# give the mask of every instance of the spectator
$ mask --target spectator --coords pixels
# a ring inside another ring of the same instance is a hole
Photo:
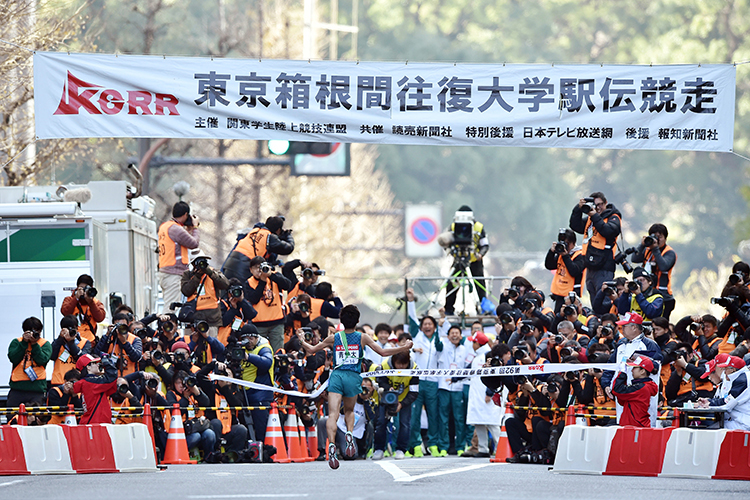
[[[500,408],[493,403],[485,385],[479,377],[471,377],[469,381],[469,395],[467,409],[466,423],[474,426],[478,439],[478,452],[474,454],[465,453],[464,456],[489,457],[488,433],[491,433],[496,445],[500,434],[500,424],[502,416]],[[484,333],[479,332],[466,340],[471,343],[475,355],[470,366],[473,370],[484,366],[486,355],[491,350],[488,345],[488,338]]]
[[[644,236],[636,252],[631,258],[632,263],[642,263],[646,272],[654,276],[655,281],[654,288],[664,297],[664,307],[663,316],[668,319],[675,306],[675,300],[672,294],[671,279],[672,271],[677,259],[676,253],[666,242],[668,235],[668,230],[664,224],[657,223],[650,226],[648,232],[650,236]]]
[[[632,379],[628,384],[628,376],[627,372],[621,372],[617,375],[612,392],[616,398],[617,404],[623,408],[618,421],[618,425],[623,426],[629,425],[639,427],[652,427],[649,410],[650,402],[658,393],[658,385],[648,376],[655,372],[654,362],[646,356],[638,355],[633,361],[629,361],[625,364],[632,367]]]
[[[734,429],[746,431],[750,431],[750,373],[744,361],[739,357],[723,354],[708,363],[706,372],[703,377],[707,377],[714,372],[713,381],[721,384],[715,397],[709,400],[705,399],[700,400],[700,407],[719,407],[726,411],[724,428],[729,429]]]
[[[240,239],[227,258],[222,269],[227,278],[236,278],[245,283],[252,275],[253,259],[257,257],[262,258],[271,265],[276,265],[278,255],[288,255],[293,252],[295,243],[290,230],[283,230],[284,217],[280,216],[267,217],[265,224],[259,222],[244,238]],[[291,283],[287,291],[292,289]]]
[[[577,233],[584,235],[582,251],[585,257],[586,271],[586,287],[592,301],[603,282],[613,280],[615,268],[614,256],[616,249],[616,241],[621,231],[621,213],[612,204],[608,204],[605,195],[600,192],[594,192],[588,197],[594,201],[581,199],[573,209],[570,218],[570,228]],[[583,215],[589,216],[584,223]]]
[[[576,249],[576,235],[571,229],[564,229],[564,241],[554,241],[545,258],[545,269],[554,270],[555,274],[552,281],[550,298],[555,302],[554,313],[558,314],[563,305],[564,300],[571,292],[582,297],[581,284],[584,278],[585,264],[583,254],[580,249]]]
[[[454,438],[455,448],[459,457],[463,452],[467,441],[465,433],[466,405],[463,392],[464,380],[453,377],[440,377],[438,383],[439,430],[438,445],[441,455],[447,455],[451,438]],[[462,342],[462,334],[460,326],[451,326],[448,332],[448,342],[444,343],[444,348],[438,362],[438,369],[464,369],[468,346]],[[455,431],[454,437],[449,436],[449,422],[451,414],[453,418]]]
[[[64,298],[61,308],[62,315],[76,315],[80,325],[78,331],[81,337],[93,343],[96,343],[95,337],[97,332],[97,323],[104,321],[106,315],[106,311],[103,305],[95,296],[97,292],[94,286],[93,278],[87,274],[83,274],[78,277],[75,290],[73,290],[70,296]]]
[[[223,274],[209,266],[209,256],[199,249],[190,251],[190,261],[193,269],[186,269],[183,273],[181,279],[181,292],[191,301],[195,301],[194,312],[191,320],[196,323],[203,321],[207,322],[209,327],[208,335],[214,338],[218,337],[218,329],[222,324],[222,316],[219,304],[219,292],[229,288],[229,282]],[[181,309],[180,318],[183,322],[188,318],[183,318],[188,310],[186,305]]]
[[[42,337],[43,325],[37,317],[29,317],[22,322],[23,333],[21,337],[12,340],[8,349],[8,357],[13,366],[9,385],[10,389],[6,403],[8,407],[17,407],[22,403],[26,404],[34,402],[40,405],[44,403],[47,390],[46,371],[46,366],[51,357],[52,349],[51,343]]]
[[[234,377],[233,371],[222,362],[212,361],[203,367],[197,374],[198,383],[209,398],[213,407],[220,408],[216,410],[206,410],[206,416],[210,422],[215,435],[226,442],[225,450],[238,452],[247,448],[249,429],[239,421],[236,409],[231,411],[227,408],[243,406],[244,398],[241,390],[233,383],[221,380],[211,382],[208,378],[208,374],[213,372],[223,376]]]
[[[189,206],[186,202],[180,201],[173,206],[171,220],[164,223],[159,227],[158,233],[159,255],[159,279],[162,290],[165,307],[169,308],[172,303],[181,302],[182,295],[180,291],[182,274],[188,269],[189,260],[187,252],[191,249],[197,249],[200,243],[199,223],[196,216],[191,216]],[[98,321],[103,321],[104,314]]]
[[[382,349],[388,347],[389,337],[391,334],[391,327],[385,323],[378,323],[374,330],[377,343]],[[369,347],[368,346],[365,350],[365,357],[377,365],[381,364],[383,361],[382,357]]]
[[[281,294],[282,290],[291,290],[291,282],[281,274],[274,272],[274,268],[262,257],[256,255],[250,262],[250,271],[252,275],[247,281],[246,296],[258,313],[253,322],[261,336],[268,340],[273,353],[282,348],[284,341],[284,320],[285,316]]]
[[[81,337],[78,333],[78,320],[74,315],[63,316],[60,322],[61,330],[59,336],[52,342],[52,353],[50,359],[54,364],[51,384],[55,386],[63,384],[65,375],[69,370],[74,369],[79,356],[91,352],[92,346],[90,341]]]
[[[110,357],[100,358],[87,353],[79,358],[75,367],[84,377],[74,383],[73,391],[81,396],[84,412],[80,420],[80,424],[85,425],[90,424],[111,423],[112,413],[108,398],[117,391],[117,370],[114,359]]]

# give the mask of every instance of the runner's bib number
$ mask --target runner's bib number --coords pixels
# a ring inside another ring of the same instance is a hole
[[[342,345],[337,345],[335,349],[336,350],[335,354],[336,366],[349,365],[356,365],[359,361],[359,345],[355,345],[348,346],[348,353],[346,347]]]

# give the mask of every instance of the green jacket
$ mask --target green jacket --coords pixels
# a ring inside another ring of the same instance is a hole
[[[10,380],[9,385],[11,389],[15,389],[21,391],[38,392],[47,394],[47,382],[46,378],[32,381],[27,378],[25,380],[15,381]],[[50,360],[52,353],[52,346],[49,341],[45,341],[41,346],[36,343],[31,346],[31,357],[34,363],[38,366],[46,366]],[[15,338],[11,343],[8,349],[8,357],[12,364],[14,369],[24,361],[25,354],[28,348],[28,342]]]

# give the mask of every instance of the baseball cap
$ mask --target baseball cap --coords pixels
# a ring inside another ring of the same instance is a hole
[[[189,251],[189,256],[190,262],[192,262],[197,259],[200,258],[210,259],[210,258],[202,249],[198,248]]]
[[[636,267],[633,271],[633,278],[644,277],[650,279],[650,275],[644,268],[640,267]]]
[[[643,319],[641,315],[637,313],[629,312],[623,316],[622,320],[616,322],[617,325],[636,324],[642,325]]]
[[[744,363],[743,359],[736,356],[729,355],[726,360],[718,361],[716,365],[718,367],[732,367],[736,369],[741,369],[745,367],[745,363]]]
[[[729,358],[729,354],[725,353],[721,353],[716,356],[711,360],[705,363],[705,370],[704,374],[702,374],[700,378],[703,379],[707,378],[715,369],[718,363],[722,363],[726,362]]]
[[[630,361],[626,362],[626,365],[631,366],[636,366],[640,367],[644,369],[650,373],[653,371],[654,367],[653,361],[649,357],[643,356],[637,356],[634,361]]]
[[[102,359],[94,356],[90,354],[85,354],[79,358],[76,364],[76,370],[81,371],[91,363],[94,362],[98,362]]]
[[[488,338],[483,332],[479,331],[480,332],[476,332],[473,336],[470,336],[466,339],[472,342],[476,342],[480,344],[480,345],[484,345],[488,343],[489,339]]]
[[[176,352],[176,350],[181,348],[187,350],[189,353],[190,349],[187,343],[183,341],[179,341],[177,342],[176,342],[172,345],[171,352]]]

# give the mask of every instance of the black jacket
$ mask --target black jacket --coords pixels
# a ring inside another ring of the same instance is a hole
[[[602,214],[595,213],[591,216],[593,228],[606,239],[606,244],[611,248],[603,249],[598,249],[589,243],[585,255],[585,263],[587,268],[593,270],[602,270],[614,272],[615,268],[614,256],[612,250],[616,245],[616,241],[621,231],[621,213],[612,204],[608,204],[606,208]],[[575,204],[570,217],[570,228],[574,231],[580,234],[584,234],[586,225],[581,208]]]

